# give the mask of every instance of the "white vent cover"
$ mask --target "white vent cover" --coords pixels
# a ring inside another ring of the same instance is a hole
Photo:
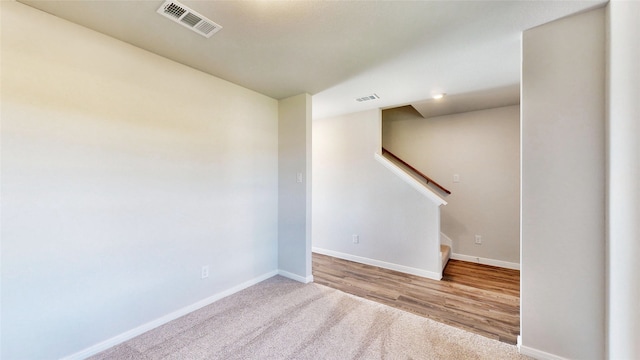
[[[378,95],[374,93],[374,94],[358,98],[354,99],[358,102],[368,101],[373,100],[379,99],[379,97]]]
[[[156,11],[160,14],[190,29],[199,34],[208,38],[221,29],[221,26],[176,1],[167,1]]]

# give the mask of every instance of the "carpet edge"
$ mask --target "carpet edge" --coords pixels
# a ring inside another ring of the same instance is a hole
[[[257,277],[201,300],[134,328],[108,339],[88,347],[75,353],[62,358],[59,360],[81,360],[99,353],[110,348],[125,342],[144,333],[213,303],[259,283],[272,277],[278,275],[278,270],[274,270]]]

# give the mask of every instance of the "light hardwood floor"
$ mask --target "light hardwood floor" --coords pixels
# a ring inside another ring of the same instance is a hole
[[[520,276],[519,271],[455,260],[450,260],[446,267],[441,282],[394,271],[313,253],[313,270],[314,282],[397,308],[510,344],[515,344],[519,329],[519,296]]]

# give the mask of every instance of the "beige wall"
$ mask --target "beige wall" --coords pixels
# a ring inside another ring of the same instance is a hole
[[[523,353],[542,358],[549,354],[568,359],[605,359],[605,63],[605,16],[603,8],[559,20],[524,32],[523,39],[522,100],[522,192],[521,349]]]
[[[452,194],[444,197],[449,204],[442,207],[441,231],[452,240],[454,253],[493,262],[505,266],[518,266],[519,262],[519,106],[512,106],[424,119],[410,106],[383,111],[383,146],[452,192]],[[475,245],[475,234],[482,235],[482,245]],[[460,180],[457,184],[453,182],[453,175],[458,173]]]
[[[188,306],[278,271],[278,101],[264,96],[17,3],[2,1],[2,79],[2,149],[2,229],[2,359],[56,359],[79,351]],[[202,265],[210,265],[210,278],[200,279]]]

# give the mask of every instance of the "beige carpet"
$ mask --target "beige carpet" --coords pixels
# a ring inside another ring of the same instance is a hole
[[[95,356],[90,359],[324,359],[528,359],[518,354],[516,347],[493,340],[377,303],[353,296],[316,284],[303,284],[277,276],[173,321]]]

